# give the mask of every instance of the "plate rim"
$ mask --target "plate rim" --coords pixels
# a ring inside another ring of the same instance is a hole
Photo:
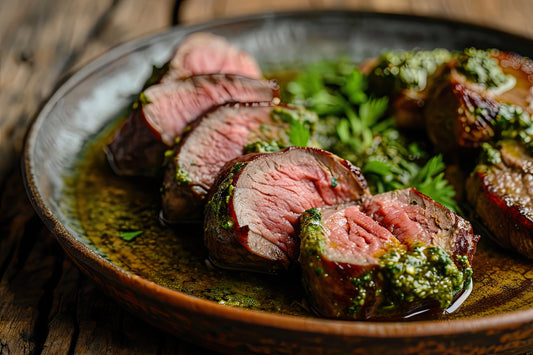
[[[60,99],[70,90],[104,65],[111,63],[117,59],[163,38],[181,31],[185,34],[193,32],[241,22],[286,18],[297,16],[346,16],[394,18],[410,21],[432,22],[436,21],[448,25],[457,25],[472,30],[489,32],[533,45],[533,39],[520,35],[481,25],[438,17],[391,13],[332,9],[334,10],[308,10],[258,13],[251,15],[224,18],[191,25],[178,25],[122,43],[112,47],[61,81],[31,122],[26,132],[21,160],[23,181],[29,200],[40,218],[53,233],[66,253],[74,260],[69,248],[86,257],[84,262],[95,271],[104,273],[120,280],[120,284],[130,290],[140,290],[143,294],[155,301],[163,299],[173,306],[192,309],[196,312],[216,317],[233,320],[245,324],[254,324],[284,330],[294,330],[317,334],[329,335],[333,334],[354,337],[404,338],[407,333],[409,338],[442,335],[455,335],[467,332],[489,331],[500,327],[514,327],[533,322],[533,306],[529,309],[473,318],[390,322],[352,321],[286,315],[252,310],[221,305],[216,302],[198,298],[164,286],[144,278],[132,272],[121,268],[100,255],[72,234],[59,220],[45,202],[37,187],[36,177],[32,172],[31,151],[41,126]]]

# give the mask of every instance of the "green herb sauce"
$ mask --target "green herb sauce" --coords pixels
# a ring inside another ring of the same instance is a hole
[[[472,271],[468,263],[460,270],[453,261],[448,253],[438,246],[426,246],[422,244],[418,244],[408,250],[393,248],[388,250],[386,254],[379,258],[380,269],[380,276],[386,281],[387,287],[382,293],[385,297],[384,308],[399,306],[402,302],[412,302],[418,300],[436,300],[443,310],[451,305],[455,295],[468,284]],[[461,259],[461,263],[465,263],[465,259]]]
[[[365,304],[369,300],[375,300],[377,295],[383,298],[379,305],[378,312],[385,315],[412,302],[436,302],[443,310],[451,305],[456,294],[469,284],[472,270],[465,256],[457,256],[457,265],[449,255],[440,246],[427,246],[419,243],[409,247],[402,245],[388,247],[384,254],[378,257],[378,266],[358,277],[351,278],[349,281],[356,291],[347,310],[347,314],[356,314]],[[302,240],[301,245],[301,251],[309,262],[308,267],[315,270],[316,276],[323,276],[321,262],[326,246],[325,235],[326,231],[323,222],[320,210],[316,209],[308,209],[300,219]]]
[[[379,58],[379,63],[369,76],[372,83],[378,83],[373,89],[378,91],[380,95],[386,94],[403,89],[410,89],[416,91],[422,90],[426,87],[428,76],[434,73],[438,66],[448,61],[452,58],[452,53],[445,49],[436,49],[428,51],[426,50],[414,51],[394,51],[384,52]]]
[[[489,89],[495,89],[503,87],[514,86],[515,80],[511,75],[507,75],[503,72],[496,59],[492,58],[490,50],[483,50],[472,48],[467,48],[457,56],[457,70],[471,81],[484,86]]]

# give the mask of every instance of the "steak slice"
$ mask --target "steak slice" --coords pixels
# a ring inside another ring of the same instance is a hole
[[[494,124],[498,117],[501,104],[506,104],[519,107],[527,112],[532,113],[531,103],[533,99],[531,90],[533,83],[533,61],[518,55],[494,50],[484,51],[469,49],[440,68],[433,78],[428,96],[425,113],[426,119],[426,128],[430,139],[441,151],[446,152],[453,151],[459,148],[476,148],[496,135]]]
[[[177,79],[183,79],[192,76],[202,74],[213,74],[217,73],[230,74],[238,74],[252,78],[259,79],[263,77],[260,67],[252,56],[246,52],[239,49],[226,40],[225,38],[217,35],[205,32],[197,32],[187,36],[178,48],[175,54],[169,64],[169,70],[162,80],[164,82],[173,81]]]
[[[528,258],[533,258],[533,159],[521,144],[514,141],[504,141],[499,144],[501,149],[492,152],[492,162],[481,163],[467,180],[467,199],[481,219],[484,226],[490,231],[489,235],[493,237],[503,247],[514,250]]]
[[[300,244],[295,231],[300,214],[309,208],[329,206],[352,201],[359,201],[369,194],[365,180],[356,166],[328,152],[312,148],[289,147],[279,152],[252,154],[241,157],[227,164],[223,170],[206,206],[204,242],[209,251],[211,261],[216,265],[224,268],[243,269],[269,273],[273,273],[289,269],[298,258]]]
[[[225,163],[244,154],[246,146],[250,144],[263,142],[274,147],[286,147],[291,144],[288,135],[293,119],[309,127],[316,122],[317,117],[312,113],[303,109],[268,105],[261,105],[245,106],[236,104],[218,108],[195,122],[184,136],[179,145],[173,159],[166,169],[163,185],[162,200],[162,219],[169,223],[174,223],[180,221],[200,221],[203,216],[203,209],[206,196],[214,182],[216,176]]]
[[[483,87],[469,81],[455,69],[456,61],[442,66],[432,81],[425,107],[426,127],[429,139],[436,145],[437,149],[445,153],[455,151],[461,148],[472,148],[479,147],[481,143],[487,141],[494,136],[494,129],[493,124],[498,112],[499,105],[495,98]]]
[[[384,288],[383,280],[375,277],[380,269],[379,258],[389,248],[398,247],[400,243],[389,231],[382,227],[370,217],[362,213],[358,205],[350,205],[341,207],[328,207],[321,209],[312,208],[306,211],[300,216],[299,235],[301,242],[301,249],[299,259],[302,271],[302,280],[310,303],[314,311],[322,316],[332,318],[357,319],[369,319],[375,314],[382,297],[377,296],[375,290]],[[368,280],[369,292],[358,282],[353,280],[364,280],[366,276]]]
[[[163,159],[164,151],[175,144],[175,140],[180,137],[187,125],[208,111],[220,105],[239,102],[250,103],[262,102],[271,103],[279,100],[278,87],[275,81],[252,79],[237,75],[215,74],[211,75],[200,75],[177,81],[150,86],[140,95],[140,101],[137,108],[119,129],[114,136],[112,142],[106,146],[106,153],[109,163],[117,174],[129,176],[139,175],[144,176],[156,176],[160,172]]]
[[[421,242],[425,245],[432,246],[438,246],[453,257],[458,267],[465,256],[471,265],[480,235],[474,235],[471,223],[413,188],[408,188],[375,195],[370,199],[366,200],[363,207],[363,211],[392,233],[400,242],[411,246]]]
[[[470,223],[413,189],[407,189],[381,194],[364,200],[363,206],[352,205],[335,209],[329,208],[309,210],[302,214],[300,228],[301,247],[300,260],[304,284],[313,306],[323,316],[348,319],[393,319],[405,317],[415,312],[447,309],[469,284],[472,271],[470,266],[479,236],[474,236]]]

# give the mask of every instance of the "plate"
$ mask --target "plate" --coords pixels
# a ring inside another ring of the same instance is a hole
[[[129,310],[164,330],[209,348],[234,353],[413,353],[516,353],[533,348],[533,263],[515,254],[501,250],[483,235],[474,263],[474,290],[464,304],[455,313],[393,322],[367,322],[330,320],[313,317],[298,300],[291,300],[292,290],[283,286],[281,291],[267,291],[258,311],[242,308],[229,289],[221,286],[218,291],[228,292],[224,301],[210,301],[212,288],[194,293],[204,280],[199,268],[204,268],[201,238],[193,227],[180,228],[159,239],[146,232],[132,242],[126,242],[109,232],[100,232],[117,226],[106,226],[98,210],[79,212],[80,196],[73,193],[81,158],[124,111],[150,74],[152,66],[165,63],[185,36],[196,31],[208,31],[225,37],[257,58],[264,72],[274,73],[301,67],[321,59],[348,56],[357,61],[377,55],[384,49],[431,49],[437,47],[457,49],[473,46],[480,48],[497,48],[533,58],[533,41],[522,37],[461,23],[421,17],[342,11],[272,13],[243,18],[222,20],[201,25],[175,28],[119,46],[83,68],[62,85],[43,108],[28,132],[24,153],[24,179],[32,204],[47,226],[53,231],[62,247],[77,265]],[[190,269],[180,264],[184,248],[176,247],[183,240],[189,240],[190,251],[197,256],[197,264]],[[140,198],[133,198],[122,206],[122,213],[146,213],[145,205],[136,203]],[[269,292],[274,295],[289,295],[284,309],[268,303]],[[100,192],[96,190],[90,193],[93,200],[102,200],[113,191]],[[253,278],[234,274],[235,285]],[[101,174],[109,174],[101,160]],[[275,286],[276,281],[264,281]],[[101,225],[95,232],[92,226]]]

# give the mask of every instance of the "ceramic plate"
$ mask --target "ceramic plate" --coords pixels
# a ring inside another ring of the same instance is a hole
[[[151,72],[152,66],[165,63],[186,35],[195,31],[208,31],[225,37],[257,58],[265,73],[274,73],[297,68],[320,59],[348,56],[357,61],[377,55],[384,49],[431,49],[437,47],[460,49],[471,46],[482,48],[493,47],[533,57],[533,41],[524,38],[470,25],[433,19],[368,13],[323,11],[279,14],[264,14],[246,18],[225,20],[197,26],[173,28],[165,32],[125,44],[110,51],[75,74],[53,95],[35,121],[28,135],[24,155],[24,177],[30,197],[38,213],[76,264],[128,309],[165,330],[204,346],[223,351],[242,353],[399,353],[515,353],[533,348],[533,319],[532,262],[497,247],[483,234],[474,263],[474,288],[469,298],[457,311],[448,315],[433,315],[393,322],[370,322],[327,320],[314,317],[307,309],[297,282],[288,277],[281,280],[244,273],[232,273],[209,269],[201,241],[201,228],[186,225],[175,229],[162,228],[157,222],[158,204],[157,187],[141,181],[116,178],[107,168],[100,147],[103,138],[138,93]],[[141,235],[129,242],[119,238],[118,233],[141,229]],[[92,179],[105,179],[107,185],[97,188]],[[75,177],[81,173],[89,176],[82,184]],[[113,208],[106,207],[110,200],[115,201]]]

